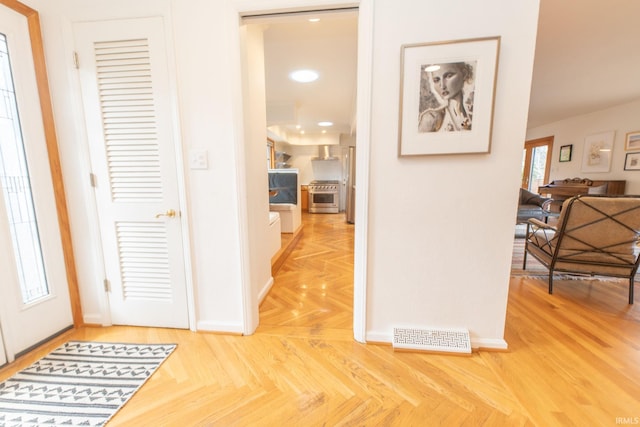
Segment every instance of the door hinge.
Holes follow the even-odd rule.
[[[104,279],[103,284],[104,282],[104,288],[105,292],[109,292],[111,291],[110,287],[110,283],[108,279]]]
[[[97,188],[97,182],[96,175],[94,173],[90,173],[90,185],[95,188],[96,186]]]
[[[79,60],[78,53],[74,51],[73,54],[73,59],[74,65],[76,69],[79,69]]]

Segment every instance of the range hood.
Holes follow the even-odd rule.
[[[319,152],[317,157],[312,158],[312,160],[338,160],[338,157],[335,157],[331,155],[331,146],[329,145],[320,145],[319,147],[318,145]]]

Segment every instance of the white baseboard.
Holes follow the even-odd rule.
[[[243,334],[243,328],[241,324],[237,323],[220,323],[208,321],[198,321],[197,324],[197,331],[215,332],[237,334]]]
[[[508,343],[503,339],[485,338],[471,337],[471,345],[472,349],[478,349],[478,348],[490,350],[508,350]],[[366,334],[366,342],[379,343],[387,343],[392,344],[393,340],[393,332],[367,331]]]
[[[95,325],[108,326],[110,325],[104,323],[103,320],[102,316],[99,314],[83,314],[83,322],[88,325]]]
[[[391,344],[393,340],[393,332],[367,331],[365,337],[366,342],[387,343]]]
[[[270,277],[266,284],[263,287],[258,296],[258,304],[262,303],[262,302],[269,292],[274,283],[274,281],[273,277]]]
[[[471,338],[471,344],[472,348],[476,349],[480,348],[490,350],[508,350],[508,343],[503,339],[479,338]]]

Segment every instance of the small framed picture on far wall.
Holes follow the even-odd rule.
[[[635,152],[631,153],[627,153],[625,159],[624,170],[632,171],[636,171],[640,170],[640,152]]]
[[[630,132],[626,134],[625,143],[625,150],[628,151],[635,151],[640,150],[640,131],[633,131],[635,132]]]
[[[572,144],[568,145],[565,145],[560,147],[559,163],[560,162],[567,162],[571,161],[572,153]]]

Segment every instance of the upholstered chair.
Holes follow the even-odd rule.
[[[523,269],[526,269],[527,252],[549,269],[549,293],[553,293],[553,273],[560,272],[592,276],[596,275],[625,278],[629,280],[629,304],[633,304],[634,280],[639,264],[639,253],[638,241],[640,234],[640,196],[600,196],[583,195],[572,197],[564,202],[556,225],[552,226],[535,218],[529,219],[524,254]]]

